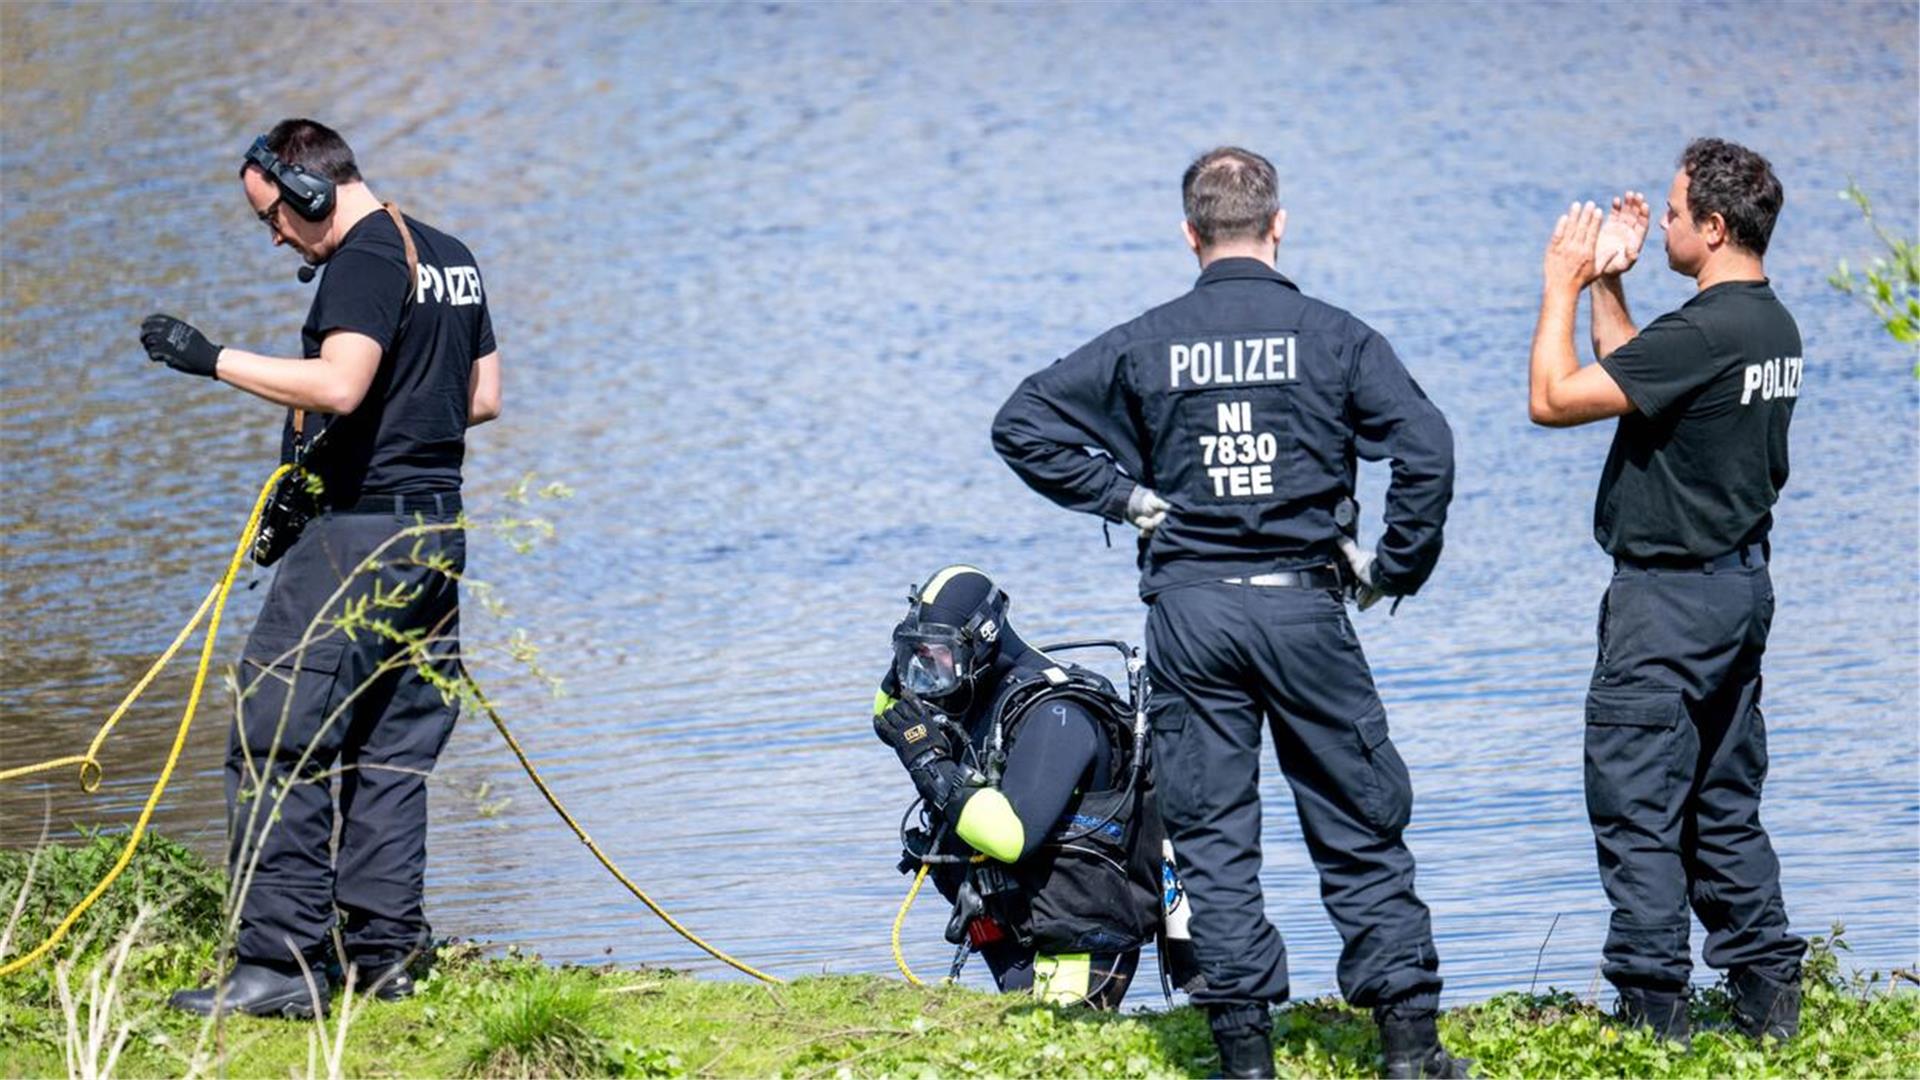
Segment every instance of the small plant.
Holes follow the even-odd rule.
[[[1863,299],[1895,340],[1911,345],[1920,355],[1920,244],[1894,235],[1876,221],[1870,199],[1855,183],[1850,181],[1840,197],[1854,202],[1888,254],[1874,259],[1864,272],[1864,278],[1858,278],[1845,259],[1840,260],[1828,282],[1839,291]],[[1920,360],[1914,367],[1914,375],[1920,378]]]
[[[121,1014],[121,995],[126,962],[149,914],[144,910],[138,911],[111,951],[110,959],[96,959],[88,975],[84,1000],[74,993],[72,982],[75,960],[63,960],[55,967],[55,980],[66,1029],[64,1048],[68,1076],[84,1080],[104,1080],[111,1076],[131,1033],[134,1023]]]
[[[469,1053],[468,1074],[482,1076],[565,1076],[602,1075],[619,1071],[622,1057],[609,1044],[602,1029],[605,1013],[598,988],[580,973],[563,970],[532,972],[483,1009],[479,1019],[480,1036]]]

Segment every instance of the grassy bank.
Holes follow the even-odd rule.
[[[1115,1017],[955,989],[926,991],[880,977],[817,977],[778,987],[701,980],[667,971],[546,966],[533,957],[449,945],[414,1000],[339,1007],[327,1025],[234,1018],[217,1029],[163,1009],[167,991],[212,975],[221,880],[183,848],[157,839],[59,957],[0,984],[0,1076],[66,1074],[69,1034],[89,1027],[89,979],[98,975],[96,998],[115,988],[101,1046],[128,1032],[114,1073],[138,1077],[224,1069],[234,1076],[673,1075],[1205,1075],[1216,1066],[1202,1016],[1191,1009]],[[1448,1012],[1441,1025],[1450,1047],[1474,1059],[1480,1075],[1920,1076],[1920,993],[1888,993],[1859,978],[1841,978],[1832,948],[1823,946],[1812,965],[1804,1034],[1788,1046],[1759,1045],[1736,1035],[1702,1034],[1690,1053],[1614,1028],[1594,1006],[1570,994],[1510,995]],[[1333,1002],[1291,1004],[1275,1016],[1281,1075],[1366,1076],[1375,1068],[1377,1046],[1367,1017]],[[24,915],[3,955],[18,955],[89,886],[117,849],[119,836],[42,853]],[[27,866],[24,853],[0,853],[0,916],[11,911]],[[1709,991],[1696,1004],[1697,1023],[1718,1020],[1725,1002]],[[137,918],[141,922],[116,981],[111,976],[118,945]]]

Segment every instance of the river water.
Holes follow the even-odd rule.
[[[180,313],[221,341],[289,354],[310,293],[248,215],[233,174],[247,141],[282,115],[314,114],[346,131],[376,192],[468,240],[481,259],[505,359],[506,415],[471,438],[468,505],[483,519],[528,513],[500,495],[527,472],[572,486],[572,500],[540,504],[558,538],[525,556],[489,532],[473,537],[471,574],[494,585],[508,613],[467,619],[478,667],[549,779],[607,849],[678,917],[751,963],[785,973],[888,971],[895,825],[910,790],[864,715],[907,584],[947,561],[972,560],[1000,577],[1029,639],[1141,634],[1129,543],[1028,493],[988,448],[987,421],[1021,376],[1189,284],[1196,269],[1179,242],[1178,175],[1195,152],[1225,141],[1256,147],[1278,163],[1291,216],[1281,269],[1385,332],[1455,427],[1460,473],[1445,559],[1421,597],[1356,618],[1419,794],[1410,833],[1453,1001],[1529,985],[1594,988],[1606,917],[1581,795],[1581,704],[1608,565],[1589,537],[1590,500],[1610,432],[1533,429],[1525,417],[1525,368],[1545,233],[1567,201],[1635,188],[1662,195],[1686,138],[1721,133],[1770,154],[1789,194],[1768,265],[1806,340],[1807,374],[1775,539],[1779,606],[1767,669],[1772,768],[1766,803],[1794,923],[1808,933],[1844,921],[1857,965],[1882,969],[1920,956],[1920,688],[1916,684],[1916,384],[1912,358],[1823,280],[1837,258],[1871,255],[1872,236],[1837,191],[1853,176],[1909,236],[1916,206],[1916,18],[1913,4],[1758,5],[353,6],[8,4],[0,8],[1,467],[0,764],[74,752],[210,586],[275,449],[276,409],[147,364],[134,335],[148,310]],[[624,896],[550,815],[484,720],[467,718],[436,775],[429,898],[436,931],[518,944],[555,959],[674,964],[725,974]],[[187,683],[179,662],[107,747],[105,788],[82,797],[66,775],[0,790],[0,844],[34,843],[47,807],[55,830],[131,820],[168,746]],[[1332,991],[1336,946],[1283,784],[1268,762],[1265,884],[1291,948],[1296,996]],[[158,825],[211,853],[219,849],[224,697],[205,706]],[[1655,250],[1628,281],[1643,320],[1687,297]],[[923,972],[946,963],[937,901],[909,918],[907,955]],[[242,579],[217,656],[231,660],[265,590],[257,571]],[[503,657],[514,627],[535,642],[558,697]],[[1362,482],[1374,536],[1383,478]]]

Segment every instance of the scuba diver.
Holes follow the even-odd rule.
[[[1117,1009],[1136,971],[1140,947],[1163,928],[1163,889],[1178,898],[1178,881],[1165,879],[1164,836],[1151,790],[1137,682],[1141,666],[1130,648],[1119,642],[1086,642],[1055,649],[1110,645],[1128,656],[1137,701],[1129,703],[1099,674],[1054,659],[1026,643],[1007,622],[1008,597],[980,570],[964,565],[943,568],[910,596],[908,616],[893,630],[894,661],[875,700],[873,724],[879,738],[896,750],[920,796],[920,826],[903,830],[903,872],[929,865],[936,887],[954,906],[946,938],[956,946],[955,975],[971,951],[982,954],[1002,992],[1029,990],[1044,1001]],[[1183,988],[1190,964],[1190,942],[1162,940],[1162,965]]]

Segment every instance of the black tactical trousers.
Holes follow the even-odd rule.
[[[1441,985],[1428,910],[1414,892],[1414,860],[1401,839],[1413,802],[1408,770],[1388,737],[1386,716],[1342,601],[1331,591],[1209,583],[1166,590],[1154,599],[1147,625],[1153,735],[1160,806],[1191,904],[1190,931],[1207,987],[1191,996],[1196,1004],[1217,1006],[1284,1001],[1289,989],[1283,938],[1266,917],[1261,884],[1259,761],[1262,727],[1270,731],[1281,768],[1292,788],[1305,840],[1320,876],[1322,899],[1344,942],[1337,978],[1347,1001],[1362,1007],[1402,1001],[1418,1006],[1436,1004]]]
[[[1761,666],[1775,601],[1764,561],[1716,571],[1648,569],[1620,566],[1601,604],[1598,657],[1586,704],[1585,787],[1603,884],[1613,907],[1602,972],[1616,985],[1677,990],[1690,978],[1689,906],[1709,932],[1703,957],[1715,969],[1748,968],[1779,981],[1794,979],[1806,943],[1789,931],[1781,894],[1778,861],[1757,813],[1768,764],[1761,700]]]
[[[312,962],[325,950],[337,906],[348,956],[365,970],[403,959],[428,933],[423,906],[428,777],[452,729],[458,711],[392,641],[362,625],[350,636],[329,622],[364,601],[369,619],[385,619],[400,633],[419,633],[437,659],[429,666],[444,676],[458,671],[458,583],[419,561],[442,557],[456,574],[465,567],[464,536],[458,529],[399,539],[381,555],[379,570],[355,572],[388,539],[417,521],[413,515],[333,513],[315,519],[283,558],[242,656],[240,708],[226,763],[230,868],[237,883],[253,873],[242,902],[236,953],[243,962],[289,965],[297,952]],[[337,864],[332,851],[335,776],[340,812]],[[452,513],[419,517],[429,526],[453,521]],[[285,791],[276,817],[272,804]]]

